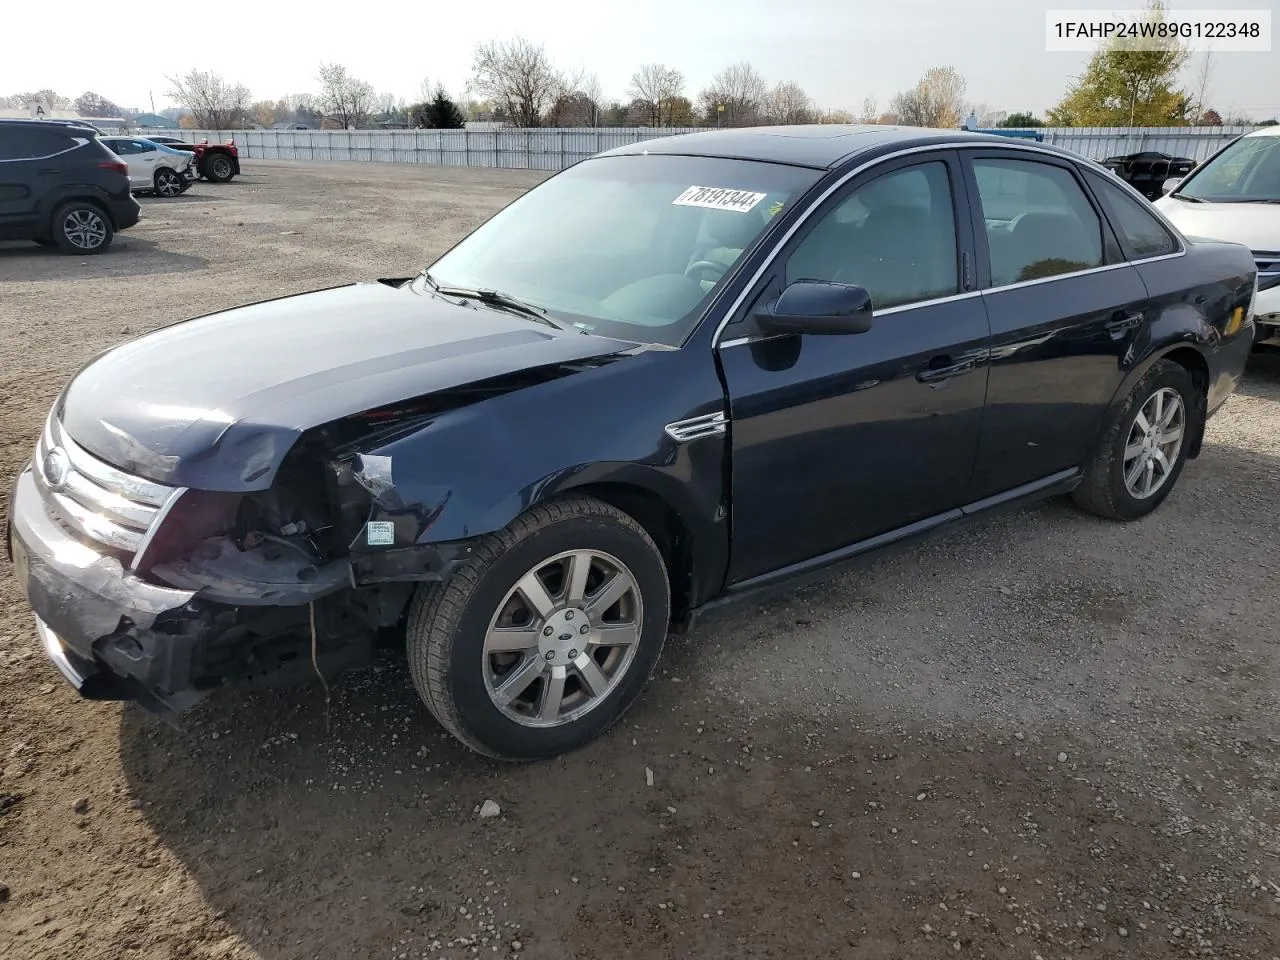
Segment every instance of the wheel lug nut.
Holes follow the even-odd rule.
[[[574,617],[574,611],[568,609],[564,615],[565,620],[572,620]]]
[[[543,631],[543,636],[550,636],[553,632],[553,628],[550,626],[546,626]]]
[[[585,634],[589,632],[589,625],[583,624],[580,628],[580,634]]]
[[[543,657],[548,661],[554,660],[555,656],[554,651],[547,651]]]
[[[571,649],[568,654],[568,659],[573,659],[577,657],[578,653],[577,649]]]

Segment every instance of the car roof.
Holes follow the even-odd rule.
[[[1244,135],[1250,137],[1273,136],[1280,136],[1280,125],[1273,124],[1269,126],[1262,127]]]
[[[94,137],[100,137],[101,133],[97,128],[86,122],[57,119],[36,120],[34,119],[0,118],[0,129],[16,127],[31,129],[47,129],[51,127],[56,127],[66,130],[79,131]]]
[[[601,156],[660,154],[754,160],[832,170],[855,157],[915,146],[940,146],[991,145],[1026,150],[1030,146],[1021,141],[996,135],[973,133],[965,130],[877,125],[812,124],[808,125],[768,126],[715,130],[664,137],[626,145],[602,152]],[[1035,144],[1033,148],[1079,161],[1080,157],[1068,151],[1042,144]]]

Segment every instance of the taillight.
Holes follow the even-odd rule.
[[[100,161],[97,165],[99,168],[112,170],[121,174],[127,175],[128,169],[126,164],[122,161]]]

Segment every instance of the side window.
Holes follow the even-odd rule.
[[[132,142],[128,140],[104,140],[103,142],[112,152],[121,157],[129,155],[137,152],[134,148]]]
[[[1103,265],[1102,223],[1076,179],[1065,168],[1033,161],[994,159],[974,159],[973,166],[985,222],[993,287],[1059,275]]]
[[[874,308],[881,309],[932,299],[958,293],[956,222],[947,165],[940,161],[933,161],[891,172],[858,187],[821,218],[786,261],[786,283],[802,279],[839,282],[863,286],[870,292]]]
[[[0,160],[23,160],[50,156],[68,149],[74,145],[66,135],[57,132],[26,128],[17,128],[0,133]]]
[[[1177,251],[1176,241],[1160,221],[1138,201],[1116,185],[1094,175],[1089,175],[1090,184],[1119,236],[1127,257],[1134,259],[1170,254]]]

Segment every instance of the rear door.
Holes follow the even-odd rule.
[[[128,138],[102,138],[101,142],[124,161],[128,168],[128,176],[131,189],[145,188],[151,186],[153,159],[148,163],[147,151],[142,142]]]
[[[979,292],[969,289],[963,264],[972,262],[972,240],[965,193],[958,155],[949,150],[885,162],[858,176],[821,205],[781,251],[721,334],[717,350],[731,408],[732,548],[729,581],[737,584],[912,525],[933,523],[964,502],[976,457],[986,388],[988,325]],[[803,279],[857,284],[870,290],[874,307],[873,326],[862,335],[762,335],[752,319],[753,306],[776,297],[787,284]]]
[[[65,154],[76,145],[64,131],[55,128],[41,129],[31,126],[5,126],[0,126],[0,235],[21,237],[28,236],[39,215],[42,195],[61,181],[65,170]]]
[[[986,408],[972,494],[974,500],[1050,479],[1081,464],[1092,447],[1106,409],[1124,378],[1127,358],[1145,331],[1149,306],[1146,287],[1137,271],[1126,262],[1108,223],[1085,188],[1074,164],[1045,153],[976,148],[963,151],[974,212],[980,278],[991,326],[991,360]]]

